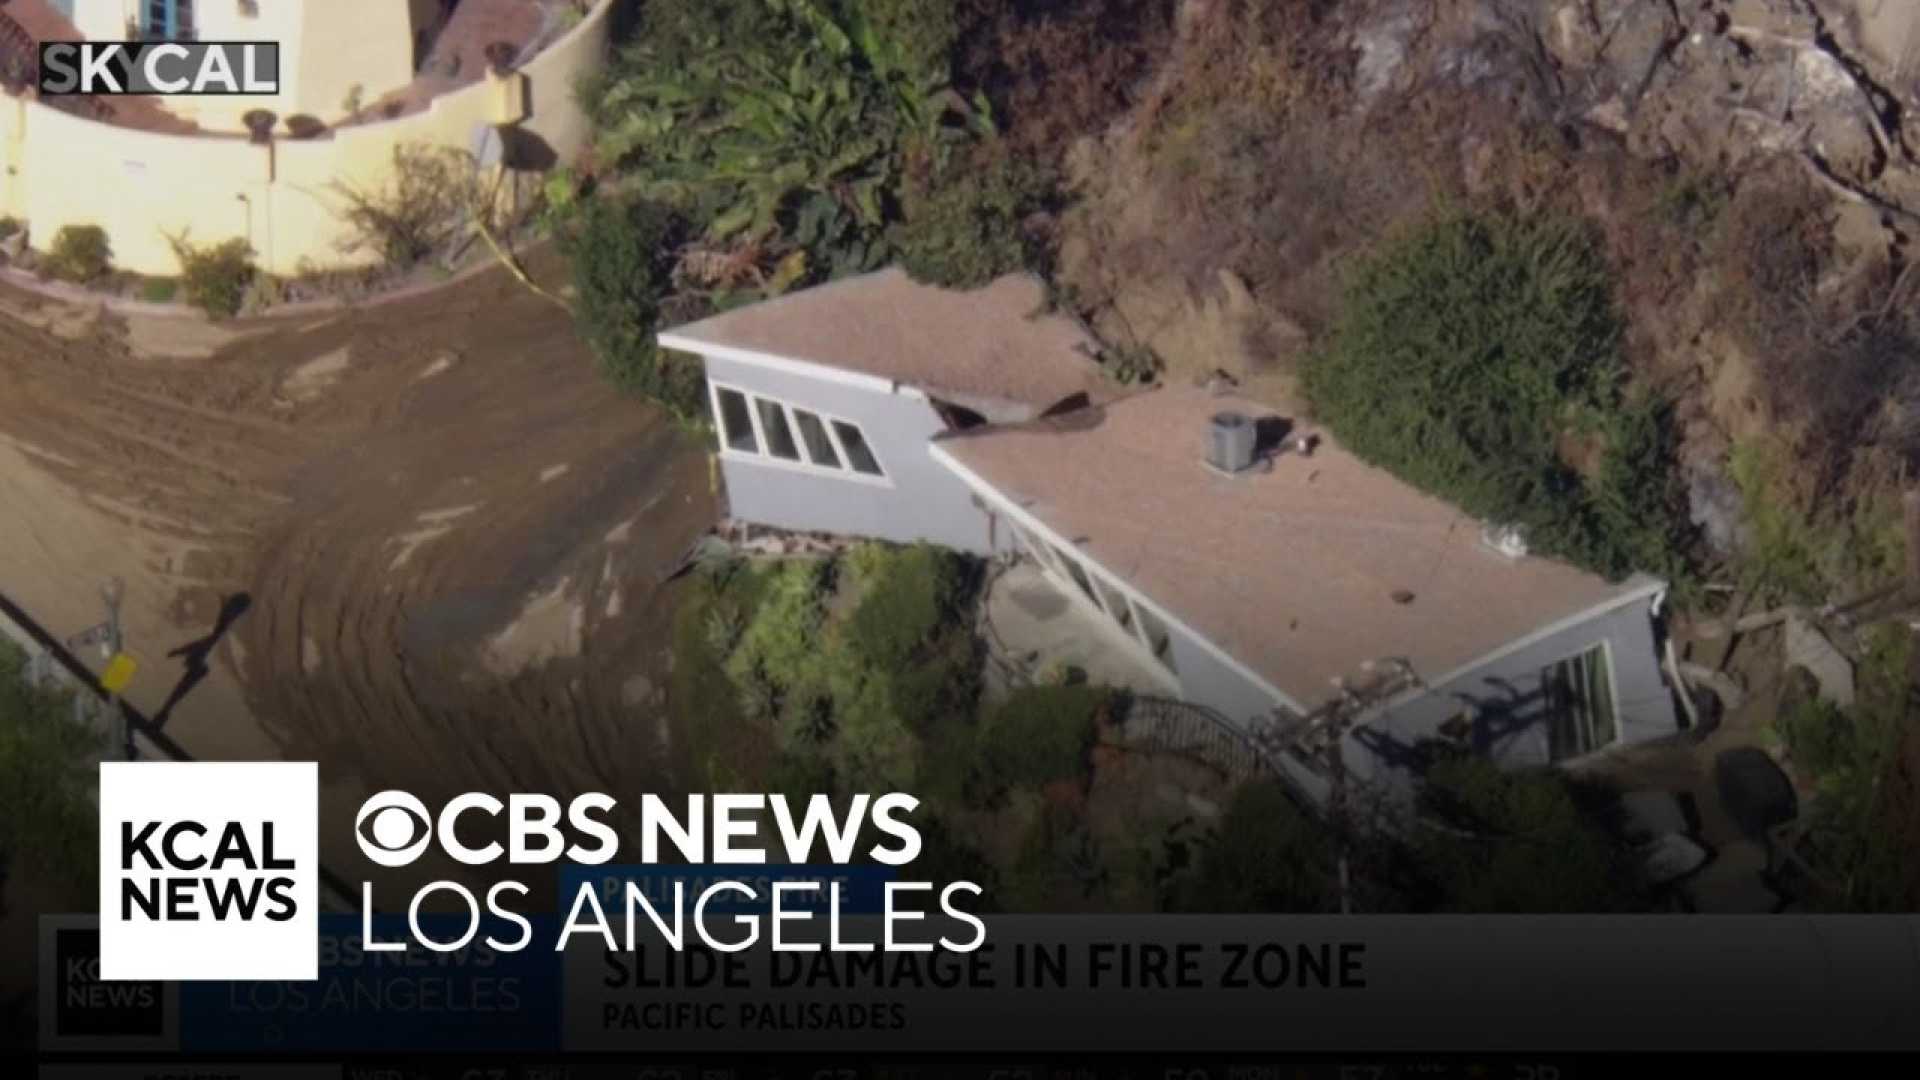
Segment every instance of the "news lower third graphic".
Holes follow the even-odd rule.
[[[318,770],[312,764],[102,764],[100,913],[42,920],[41,1050],[53,1053],[340,1055],[359,1053],[934,1052],[1004,1051],[1273,1052],[1542,1052],[1572,1049],[1920,1050],[1920,918],[1838,918],[995,915],[978,883],[919,879],[918,801],[905,793],[792,799],[776,793],[639,797],[639,827],[624,851],[608,794],[461,793],[435,807],[407,792],[381,792],[363,803],[353,825],[360,848],[377,866],[410,867],[431,850],[481,874],[418,884],[379,899],[368,880],[353,911],[341,886],[329,912],[318,903]]]
[[[99,981],[91,917],[52,917],[42,923],[42,1051],[96,1055],[264,1055],[308,1059],[376,1053],[593,1054],[1095,1052],[1182,1053],[1548,1053],[1614,1049],[1916,1052],[1920,1040],[1920,920],[1807,917],[1712,919],[1605,917],[989,916],[987,943],[974,952],[772,952],[764,939],[752,950],[669,949],[657,938],[614,949],[593,934],[572,937],[565,950],[496,951],[482,939],[445,954],[412,942],[403,953],[367,952],[358,914],[321,918],[318,979],[145,984]],[[375,916],[374,935],[404,941],[405,917]],[[464,920],[428,917],[422,927],[437,938]],[[849,915],[855,934],[874,935],[874,915]],[[550,939],[558,916],[530,919]]]

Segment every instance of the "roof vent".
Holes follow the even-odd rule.
[[[1256,425],[1250,416],[1236,412],[1221,412],[1213,415],[1210,421],[1207,464],[1218,471],[1234,474],[1246,471],[1254,464],[1256,444]]]
[[[1515,525],[1487,525],[1482,532],[1482,542],[1490,549],[1510,560],[1517,560],[1528,555],[1529,551],[1522,529]]]

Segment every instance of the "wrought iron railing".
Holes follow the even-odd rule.
[[[1149,695],[1130,696],[1119,724],[1121,735],[1128,745],[1188,759],[1214,770],[1225,780],[1237,782],[1266,777],[1285,777],[1274,754],[1282,751],[1260,738],[1257,732],[1236,724],[1211,708],[1191,702]]]

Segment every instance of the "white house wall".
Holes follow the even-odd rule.
[[[1066,551],[1074,547],[992,488],[976,495],[961,475],[930,452],[929,441],[945,427],[926,397],[913,391],[829,378],[741,359],[709,356],[705,360],[709,381],[858,424],[888,475],[884,484],[808,470],[737,452],[721,453],[731,512],[736,519],[788,529],[866,536],[900,542],[927,541],[981,556],[1017,549],[1013,524],[1032,530]],[[1604,642],[1609,650],[1620,745],[1675,734],[1676,708],[1656,654],[1649,595],[1637,595],[1540,635],[1463,673],[1420,673],[1446,681],[1397,705],[1345,741],[1344,753],[1351,776],[1411,792],[1411,750],[1468,705],[1481,706],[1472,743],[1493,760],[1507,767],[1547,764],[1550,759],[1540,696],[1542,671],[1554,663]],[[1277,694],[1181,624],[1176,609],[1134,592],[1135,602],[1152,601],[1167,618],[1171,655],[1182,699],[1208,707],[1237,725],[1249,725],[1284,704]],[[1325,794],[1322,781],[1304,772],[1292,778],[1317,796]]]
[[[926,541],[980,556],[1011,548],[1010,536],[992,537],[989,519],[963,482],[929,456],[929,441],[945,427],[926,397],[906,388],[890,391],[822,379],[739,360],[708,356],[705,360],[709,381],[858,424],[886,474],[885,483],[812,470],[732,452],[721,453],[731,515],[739,520],[785,529],[865,536],[905,543]]]
[[[1609,650],[1619,737],[1614,745],[1625,745],[1673,735],[1678,731],[1676,704],[1661,667],[1653,626],[1650,597],[1639,597],[1569,627],[1547,634],[1393,708],[1347,738],[1343,753],[1352,777],[1378,782],[1388,790],[1409,791],[1408,754],[1419,741],[1438,736],[1440,727],[1467,707],[1478,707],[1470,743],[1478,752],[1506,768],[1551,764],[1542,698],[1542,672],[1551,665],[1605,642]]]

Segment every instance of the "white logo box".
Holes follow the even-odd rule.
[[[315,763],[108,762],[100,765],[100,975],[103,980],[314,980],[318,974],[318,777]],[[211,856],[228,826],[238,824],[248,838],[253,858],[264,861],[263,826],[272,825],[272,855],[293,862],[290,869],[250,869],[240,866],[152,869],[141,855],[128,870],[123,859],[123,825],[137,832],[154,820],[164,823],[149,846],[159,852],[166,825],[187,820],[205,827],[204,835],[182,837],[182,856]],[[278,905],[263,897],[250,918],[212,919],[206,890],[234,886],[243,889],[277,878],[291,879],[292,917],[278,922],[265,916]],[[153,919],[138,906],[125,904],[124,887],[129,881],[144,893],[156,877],[191,880],[186,892],[199,919]]]

